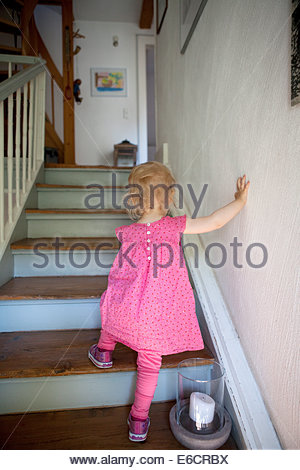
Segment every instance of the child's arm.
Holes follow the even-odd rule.
[[[221,228],[239,213],[246,203],[247,201],[248,190],[250,185],[250,181],[246,182],[246,175],[237,179],[237,191],[234,196],[235,196],[235,200],[223,207],[215,211],[210,215],[205,217],[191,218],[186,217],[186,227],[183,234],[196,234],[208,232]]]

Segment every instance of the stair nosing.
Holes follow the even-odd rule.
[[[36,187],[40,190],[50,189],[63,189],[61,190],[68,189],[75,189],[92,190],[96,188],[96,189],[100,186],[104,189],[127,189],[126,186],[117,186],[105,185],[107,186],[99,185],[97,187],[95,182],[95,186],[91,186],[89,187],[86,185],[70,185],[52,184],[40,183],[36,183]]]
[[[42,243],[47,243],[47,246],[39,247],[40,250],[49,251],[54,251],[55,247],[49,244],[53,241],[53,242],[58,238],[60,243],[65,243],[65,245],[59,248],[62,251],[69,251],[72,245],[68,246],[66,244],[69,242],[74,241],[73,245],[80,242],[85,243],[92,252],[96,248],[90,248],[89,242],[99,242],[98,245],[103,241],[103,243],[107,243],[103,240],[110,240],[114,243],[119,246],[120,243],[117,237],[48,237],[28,237],[11,243],[10,247],[13,252],[22,250],[29,251],[33,249],[37,244]],[[120,248],[100,247],[101,250],[109,251],[111,250],[115,251]],[[76,251],[80,251],[78,248]]]

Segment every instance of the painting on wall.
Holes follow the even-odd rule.
[[[300,103],[300,0],[292,0],[292,16],[291,47],[291,105],[293,106]]]
[[[123,97],[127,97],[127,77],[126,68],[91,68],[91,96]]]
[[[208,0],[180,0],[180,50],[181,54],[184,54],[198,22],[201,16],[205,6]]]

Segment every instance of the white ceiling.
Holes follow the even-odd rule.
[[[73,13],[75,21],[77,20],[96,21],[125,22],[134,23],[138,24],[140,16],[143,0],[73,0]]]

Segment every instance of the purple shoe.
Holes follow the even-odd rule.
[[[100,351],[96,343],[90,347],[88,354],[89,359],[93,362],[93,364],[99,368],[108,368],[112,367],[113,363],[112,358],[112,351]]]
[[[127,422],[129,426],[129,439],[134,442],[138,442],[145,441],[146,439],[150,424],[150,418],[145,419],[140,421],[132,420],[131,414],[130,412],[128,417]]]

